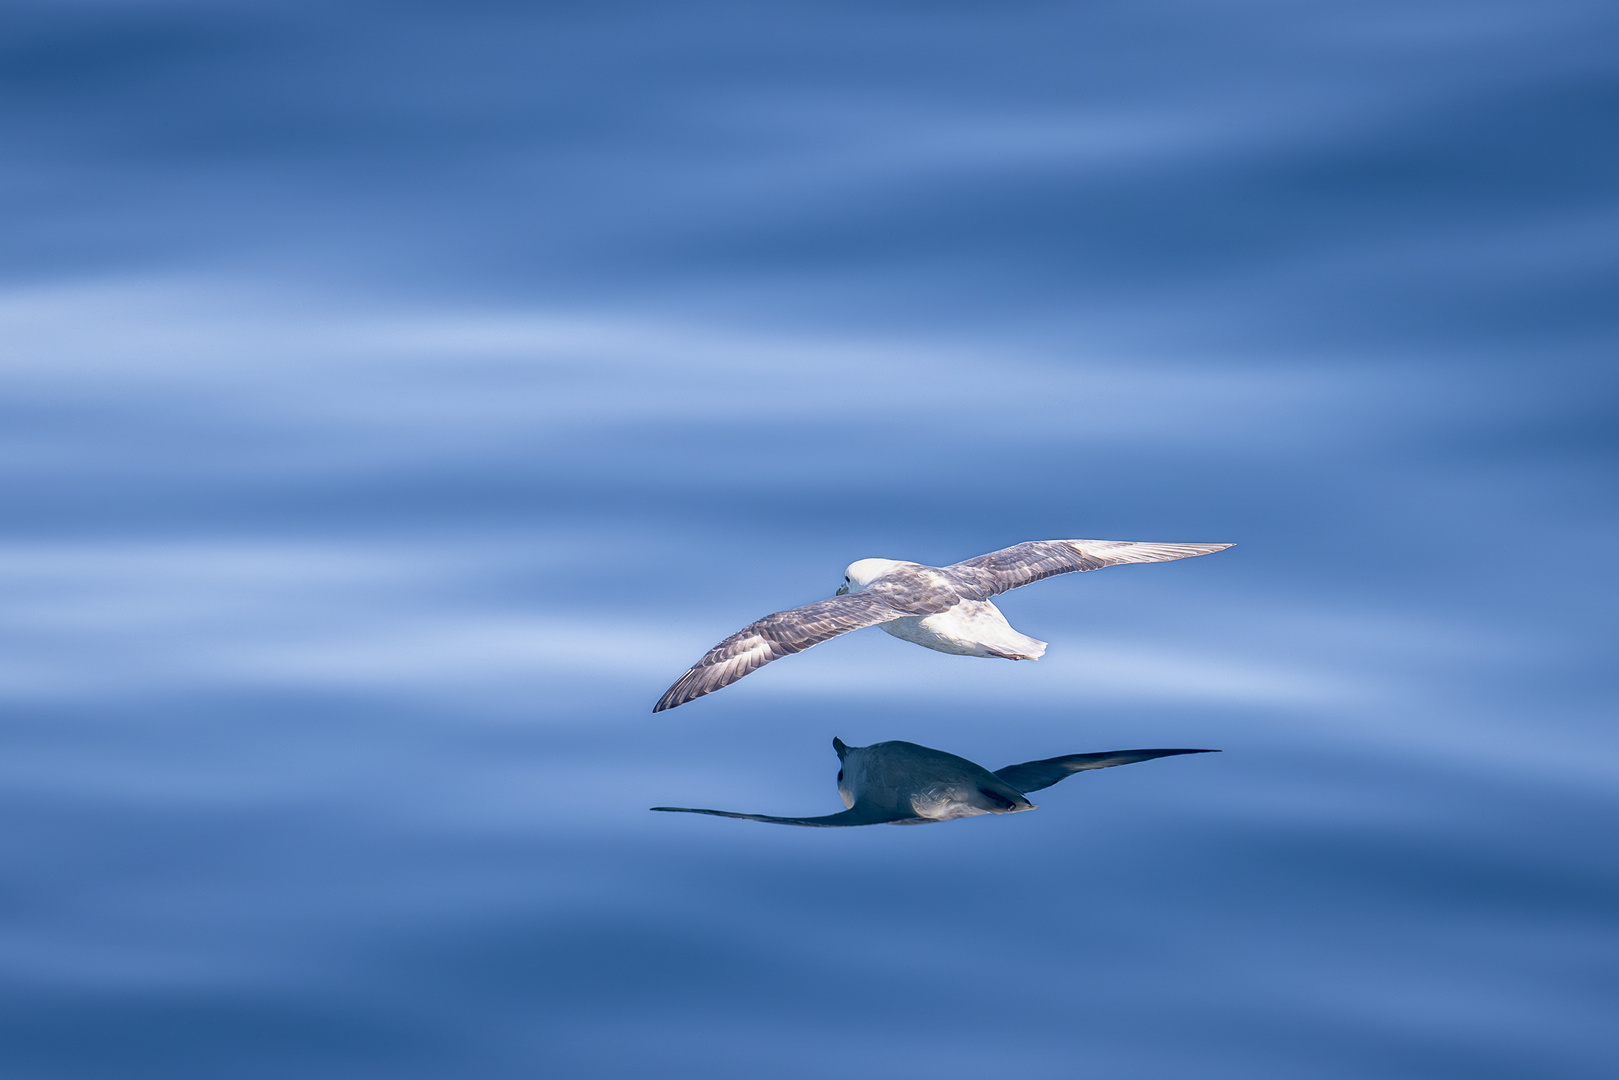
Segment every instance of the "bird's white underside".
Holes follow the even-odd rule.
[[[998,608],[989,601],[961,601],[947,612],[925,616],[903,618],[880,624],[881,629],[898,638],[944,653],[991,658],[1040,659],[1048,644],[1023,634],[1012,628]]]

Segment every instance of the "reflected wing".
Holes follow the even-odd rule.
[[[898,618],[905,614],[884,604],[877,596],[865,592],[834,597],[764,617],[719,643],[669,688],[654,707],[654,712],[672,708],[724,687],[768,663],[853,630]]]
[[[963,584],[962,595],[975,599],[984,599],[1054,575],[1091,570],[1127,563],[1169,561],[1216,552],[1232,546],[1228,544],[1190,544],[1088,540],[1033,540],[958,563],[943,569]]]
[[[1013,788],[1026,794],[1052,786],[1075,772],[1124,765],[1169,756],[1220,751],[1199,749],[1137,749],[1070,755],[1012,765],[995,771],[995,775]]]
[[[815,817],[786,817],[739,813],[708,809],[669,807],[652,807],[653,811],[692,813],[787,825],[814,827],[835,827],[868,825],[885,823],[918,822],[925,820],[893,811],[879,811],[858,805],[837,814]]]

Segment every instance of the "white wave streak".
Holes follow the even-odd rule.
[[[596,695],[640,712],[706,633],[670,610],[562,611],[498,600],[498,585],[558,556],[524,545],[256,543],[94,544],[0,547],[0,586],[12,600],[0,614],[0,695],[14,700],[237,688],[348,689],[378,693],[463,692],[478,686],[497,693]],[[783,695],[895,694],[911,698],[976,697],[997,701],[1048,699],[1054,695],[1255,702],[1312,701],[1343,692],[1327,680],[1296,671],[1213,657],[1201,642],[1070,641],[1040,665],[992,665],[909,656],[871,634],[876,651],[827,647],[805,658],[797,670],[758,680],[755,699],[775,703]]]
[[[883,337],[857,339],[676,324],[630,313],[579,314],[499,310],[410,313],[323,308],[305,298],[276,300],[182,282],[124,282],[0,293],[0,389],[85,410],[109,402],[124,410],[143,400],[242,429],[289,435],[337,434],[343,442],[322,447],[328,469],[342,452],[364,455],[380,440],[396,452],[442,453],[444,443],[486,448],[495,441],[657,421],[696,425],[743,416],[762,422],[929,418],[958,411],[1016,416],[1016,437],[1193,443],[1216,435],[1241,445],[1285,429],[1306,403],[1330,400],[1340,412],[1373,389],[1324,376],[1076,353],[1068,348]]]

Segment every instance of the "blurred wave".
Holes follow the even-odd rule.
[[[908,1076],[972,1070],[1069,1077],[1584,1078],[1611,1072],[1615,920],[1612,558],[1619,149],[1613,6],[1593,3],[914,5],[199,4],[20,1],[0,38],[0,596],[0,1073],[27,1077]],[[1029,538],[1056,536],[1236,542],[1218,557],[1055,579],[1004,599],[1013,624],[1053,643],[1038,665],[944,658],[867,631],[833,641],[668,715],[648,712],[661,689],[713,642],[760,614],[824,596],[865,555],[948,562]],[[1033,814],[930,830],[790,831],[645,813],[659,803],[813,813],[833,795],[831,740],[907,739],[994,763],[1138,745],[1221,747],[1226,753],[1064,784]]]

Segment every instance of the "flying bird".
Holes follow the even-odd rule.
[[[1016,660],[1038,660],[1048,644],[1015,631],[988,598],[1050,576],[1129,563],[1169,561],[1216,552],[1232,545],[1134,542],[1095,540],[1048,540],[1023,543],[942,568],[873,557],[849,564],[843,584],[833,597],[766,616],[720,642],[664,692],[652,711],[664,711],[718,690],[770,662],[856,629],[877,625],[893,636],[945,653]]]
[[[691,813],[807,827],[835,827],[880,824],[923,824],[976,815],[1017,813],[1037,808],[1025,794],[1051,786],[1076,772],[1141,762],[1162,757],[1219,751],[1199,749],[1139,749],[1070,755],[1012,765],[993,772],[956,755],[904,741],[881,742],[865,747],[850,747],[835,737],[832,744],[839,757],[838,790],[846,811],[818,817],[786,817],[683,807],[652,807],[653,811]]]

